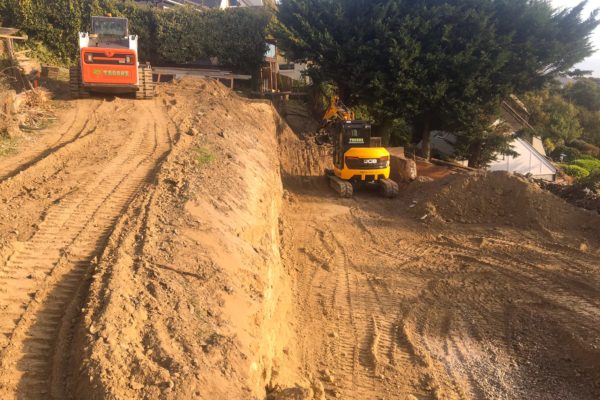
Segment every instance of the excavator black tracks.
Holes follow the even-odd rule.
[[[343,198],[351,198],[353,194],[354,189],[351,182],[343,180],[339,178],[334,175],[328,175],[330,186]]]
[[[390,179],[380,179],[378,182],[381,188],[381,191],[384,197],[389,198],[393,198],[397,197],[399,193],[399,189],[398,184],[394,181]]]

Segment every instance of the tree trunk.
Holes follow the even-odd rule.
[[[424,159],[429,160],[431,155],[431,115],[426,113],[423,123],[422,137],[421,148],[421,154]]]
[[[390,142],[391,135],[393,127],[393,119],[384,119],[377,127],[374,131],[375,135],[381,137],[383,146],[389,146]]]
[[[468,166],[472,168],[480,168],[481,155],[482,149],[482,142],[478,141],[477,142],[470,145],[469,148],[468,162]]]

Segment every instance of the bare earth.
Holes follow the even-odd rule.
[[[436,180],[406,184],[399,199],[387,200],[368,190],[350,199],[338,199],[320,176],[329,158],[324,150],[298,139],[268,103],[243,99],[216,83],[189,79],[161,87],[157,100],[98,99],[70,102],[57,124],[17,154],[0,160],[0,399],[337,399],[600,399],[600,216],[574,207],[519,178],[503,174],[473,175],[452,174]]]
[[[600,305],[599,254],[579,251],[580,236],[574,233],[572,246],[552,240],[551,236],[535,229],[521,229],[508,225],[499,217],[496,224],[450,224],[421,222],[419,214],[410,206],[414,197],[407,194],[397,202],[390,202],[364,193],[351,200],[340,200],[326,194],[326,185],[317,183],[313,189],[297,189],[286,206],[285,231],[283,242],[285,264],[294,269],[298,324],[297,335],[302,369],[306,375],[322,381],[327,398],[366,399],[592,399],[600,397]],[[589,227],[588,238],[597,241],[598,218],[590,215],[591,221],[581,220],[581,225]],[[504,177],[498,183],[510,186],[512,178]],[[517,202],[514,191],[507,196]],[[474,178],[452,177],[460,181]],[[436,182],[424,186],[442,186]]]

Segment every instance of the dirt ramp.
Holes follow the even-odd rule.
[[[290,292],[279,254],[279,215],[282,196],[276,118],[271,104],[243,100],[216,82],[187,79],[162,87],[160,96],[179,135],[173,150],[160,169],[156,182],[148,184],[142,196],[138,197],[118,225],[97,267],[80,332],[83,339],[76,348],[76,359],[83,359],[75,385],[78,398],[167,399],[241,399],[264,398],[266,385],[275,380],[286,382],[285,365],[291,364],[283,350],[288,336],[287,316]]]
[[[466,175],[451,175],[436,181],[413,184],[406,194],[417,203],[413,209],[416,217],[435,219],[439,221],[475,224],[508,225],[525,229],[540,229],[547,232],[568,231],[593,239],[599,232],[598,216],[591,213],[574,207],[523,178],[502,172]]]

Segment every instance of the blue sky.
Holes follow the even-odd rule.
[[[597,50],[597,52],[577,66],[579,68],[583,70],[594,70],[594,75],[600,77],[600,27],[596,29],[593,35],[592,40]],[[555,7],[560,8],[572,7],[580,2],[576,0],[551,0],[551,2]],[[586,18],[592,10],[596,8],[600,8],[600,0],[589,0],[586,8],[584,12]]]

